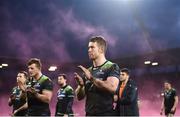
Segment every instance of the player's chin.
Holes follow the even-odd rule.
[[[36,75],[32,74],[28,74],[31,76],[29,77],[34,77]]]
[[[89,54],[89,59],[92,60],[96,59],[95,58],[94,56],[90,55]]]

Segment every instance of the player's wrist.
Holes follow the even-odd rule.
[[[92,76],[91,76],[90,80],[93,84],[95,82],[96,78]]]

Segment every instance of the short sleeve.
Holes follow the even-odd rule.
[[[174,88],[173,93],[174,97],[177,96],[176,90]]]
[[[44,90],[48,90],[52,91],[53,89],[53,84],[51,80],[47,79],[44,83],[43,85],[43,89],[42,90],[43,90],[46,89]]]
[[[68,97],[74,97],[74,91],[72,87],[68,86],[66,92]]]
[[[109,71],[108,77],[112,76],[115,77],[119,78],[120,74],[120,69],[118,65],[114,63],[110,68],[110,73]]]

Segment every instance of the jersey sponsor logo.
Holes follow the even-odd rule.
[[[37,82],[33,87],[34,87],[36,92],[39,92],[40,90],[40,83]]]
[[[34,88],[39,88],[40,86],[39,82],[38,84],[37,82],[34,86]]]
[[[105,73],[104,74],[103,70],[100,70],[95,74],[100,75],[104,75]]]
[[[12,95],[15,95],[15,99],[17,100],[21,100],[20,99],[21,92],[19,88],[15,88],[12,93]]]
[[[60,94],[56,97],[60,100],[62,99],[67,96],[64,94]]]
[[[96,79],[103,80],[103,78],[102,78],[98,78]]]
[[[172,93],[173,92],[165,92],[164,94],[166,98],[170,98],[170,97]]]

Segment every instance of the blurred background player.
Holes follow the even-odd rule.
[[[73,112],[72,108],[74,99],[74,92],[73,88],[69,85],[67,83],[67,76],[64,74],[60,74],[58,77],[58,83],[60,87],[60,88],[57,93],[57,100],[56,109],[55,116],[73,116]]]
[[[25,85],[27,80],[28,75],[27,72],[23,71],[22,71],[18,73],[17,76],[17,86],[15,86],[12,90],[11,95],[8,102],[9,106],[13,106],[13,110],[12,115],[15,116],[26,116],[27,111],[26,98],[26,94],[22,89],[21,91],[20,84],[19,80],[20,82],[21,80],[21,83]]]
[[[160,114],[162,115],[164,111],[164,113],[165,115],[169,117],[169,116],[173,116],[175,113],[178,102],[178,97],[176,93],[176,90],[173,88],[172,87],[170,82],[169,81],[165,81],[164,84],[164,88],[163,97],[161,109]]]

